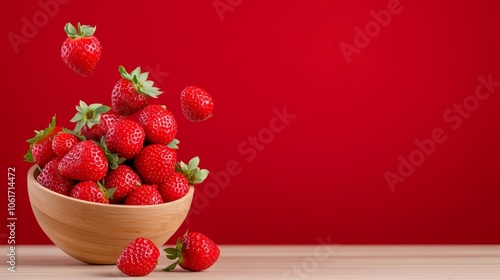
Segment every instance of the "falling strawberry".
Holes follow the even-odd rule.
[[[104,180],[105,184],[105,188],[110,189],[114,188],[115,190],[111,199],[110,198],[110,203],[117,204],[122,203],[127,196],[138,186],[141,184],[141,180],[138,174],[127,165],[120,164],[116,169],[109,171]]]
[[[41,173],[36,178],[39,183],[45,187],[55,192],[65,195],[69,196],[71,190],[74,185],[74,181],[61,175],[58,169],[58,165],[60,161],[60,158],[54,158],[45,165]]]
[[[70,192],[70,196],[78,199],[98,203],[109,204],[109,198],[113,195],[111,191],[106,190],[100,183],[92,181],[81,181],[74,186]]]
[[[124,67],[120,65],[119,70],[122,77],[114,86],[111,99],[112,107],[116,112],[123,116],[127,116],[136,113],[148,105],[148,100],[150,97],[157,98],[162,92],[158,88],[153,86],[155,82],[147,80],[149,73],[147,72],[141,73],[141,69],[139,66],[129,74]]]
[[[99,142],[109,129],[111,127],[115,124],[115,122],[124,118],[112,110],[110,110],[110,107],[98,103],[87,105],[84,101],[80,101],[79,105],[76,106],[77,112],[71,120],[71,122],[76,122],[75,132],[78,132],[89,140],[93,140]]]
[[[209,118],[213,115],[214,105],[213,100],[209,93],[204,90],[204,89],[193,86],[187,86],[181,93],[180,99],[181,103],[181,107],[184,117],[191,121],[196,122],[203,121]]]
[[[145,138],[145,134],[144,130],[140,124],[132,120],[124,119],[118,121],[111,127],[110,127],[105,136],[106,145],[109,151],[113,153],[117,153],[121,157],[128,159],[132,159],[142,150]]]
[[[102,51],[101,45],[98,39],[93,35],[96,28],[86,25],[80,25],[79,22],[76,29],[71,23],[67,23],[64,28],[65,31],[68,37],[64,42],[61,49],[61,55],[63,60],[70,68],[83,77],[90,75],[93,71],[100,58]]]
[[[138,237],[125,247],[117,260],[116,264],[119,270],[125,274],[131,276],[144,276],[150,274],[156,267],[160,253],[159,249],[151,240],[142,237]]]
[[[134,159],[134,166],[140,176],[145,183],[158,185],[165,182],[174,171],[177,158],[177,154],[176,150],[171,148],[168,146],[160,144],[153,144],[144,147]]]
[[[201,169],[198,167],[199,161],[199,157],[195,157],[190,160],[188,165],[181,161],[176,167],[176,171],[164,182],[158,185],[158,190],[162,196],[164,202],[168,202],[173,201],[179,199],[187,194],[191,185],[195,185],[201,183],[205,180],[208,175],[209,171],[205,169]]]
[[[53,137],[51,146],[56,155],[60,158],[64,157],[77,143],[81,140],[77,135],[66,130],[67,131],[62,131],[58,133]]]
[[[64,176],[75,180],[84,181],[98,181],[104,178],[108,169],[108,163],[105,152],[103,150],[97,143],[91,140],[85,140],[80,142],[62,158],[59,164],[59,171]]]
[[[36,136],[26,141],[30,144],[29,150],[24,157],[26,162],[33,162],[37,164],[42,167],[58,155],[53,151],[52,146],[52,140],[55,135],[63,129],[60,127],[56,126],[56,119],[57,118],[53,117],[51,122],[47,128],[41,131],[35,131]]]
[[[132,190],[132,191],[126,198],[124,202],[125,205],[152,205],[159,204],[163,203],[162,197],[158,191],[156,185],[141,185]]]
[[[216,262],[220,255],[220,250],[214,242],[203,234],[196,232],[189,232],[177,240],[176,248],[167,248],[163,250],[167,253],[167,258],[171,260],[178,260],[164,269],[164,270],[169,271],[175,268],[178,263],[183,269],[191,271],[202,271],[212,266]]]
[[[174,115],[163,106],[154,104],[152,104],[147,106],[140,112],[139,116],[138,121],[144,129],[146,134],[146,138],[149,143],[158,144],[162,144],[166,145],[170,143],[174,138],[177,132],[177,123],[174,117]]]

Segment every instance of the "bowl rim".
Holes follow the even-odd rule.
[[[35,163],[28,171],[28,185],[31,183],[35,186],[43,191],[55,196],[66,199],[74,201],[74,202],[95,207],[99,207],[123,209],[138,208],[136,209],[160,208],[168,206],[173,206],[176,204],[183,204],[185,199],[186,200],[193,196],[194,190],[194,186],[191,184],[188,193],[181,198],[173,201],[152,205],[135,205],[113,204],[108,204],[92,202],[78,199],[55,192],[46,187],[42,185],[36,180],[35,173],[40,171],[39,166]]]

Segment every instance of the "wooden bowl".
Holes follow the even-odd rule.
[[[137,237],[143,237],[151,239],[159,248],[177,231],[185,219],[192,203],[194,190],[192,186],[186,196],[176,201],[150,206],[138,206],[103,204],[88,202],[59,194],[48,189],[37,182],[35,178],[40,173],[36,165],[29,169],[27,178],[29,199],[34,214],[39,225],[52,242],[67,254],[80,261],[91,264],[115,264],[124,247]]]

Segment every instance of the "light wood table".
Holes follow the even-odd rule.
[[[446,279],[451,280],[480,279],[500,279],[500,245],[490,246],[373,246],[310,245],[306,246],[221,246],[221,256],[217,263],[205,272],[186,272],[178,268],[172,272],[164,272],[160,269],[171,263],[162,253],[160,263],[155,271],[146,277],[150,279],[250,279],[254,280],[271,279],[423,279]],[[7,260],[8,247],[1,245],[0,279],[131,279],[124,275],[113,265],[89,265],[76,261],[54,246],[21,246],[16,246],[16,272],[9,272]]]

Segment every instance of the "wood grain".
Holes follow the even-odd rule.
[[[160,264],[146,279],[250,279],[254,280],[271,279],[404,279],[476,280],[487,279],[496,280],[500,279],[500,246],[365,246],[309,245],[307,246],[221,246],[221,256],[218,262],[207,271],[194,273],[182,271],[179,267],[173,272],[164,272],[160,269],[171,263],[163,254],[160,258]],[[88,265],[73,259],[54,246],[17,246],[17,273],[8,272],[6,261],[1,261],[0,279],[71,279],[101,279],[131,279],[124,275],[113,265]],[[2,246],[0,251],[7,252],[7,246]]]

